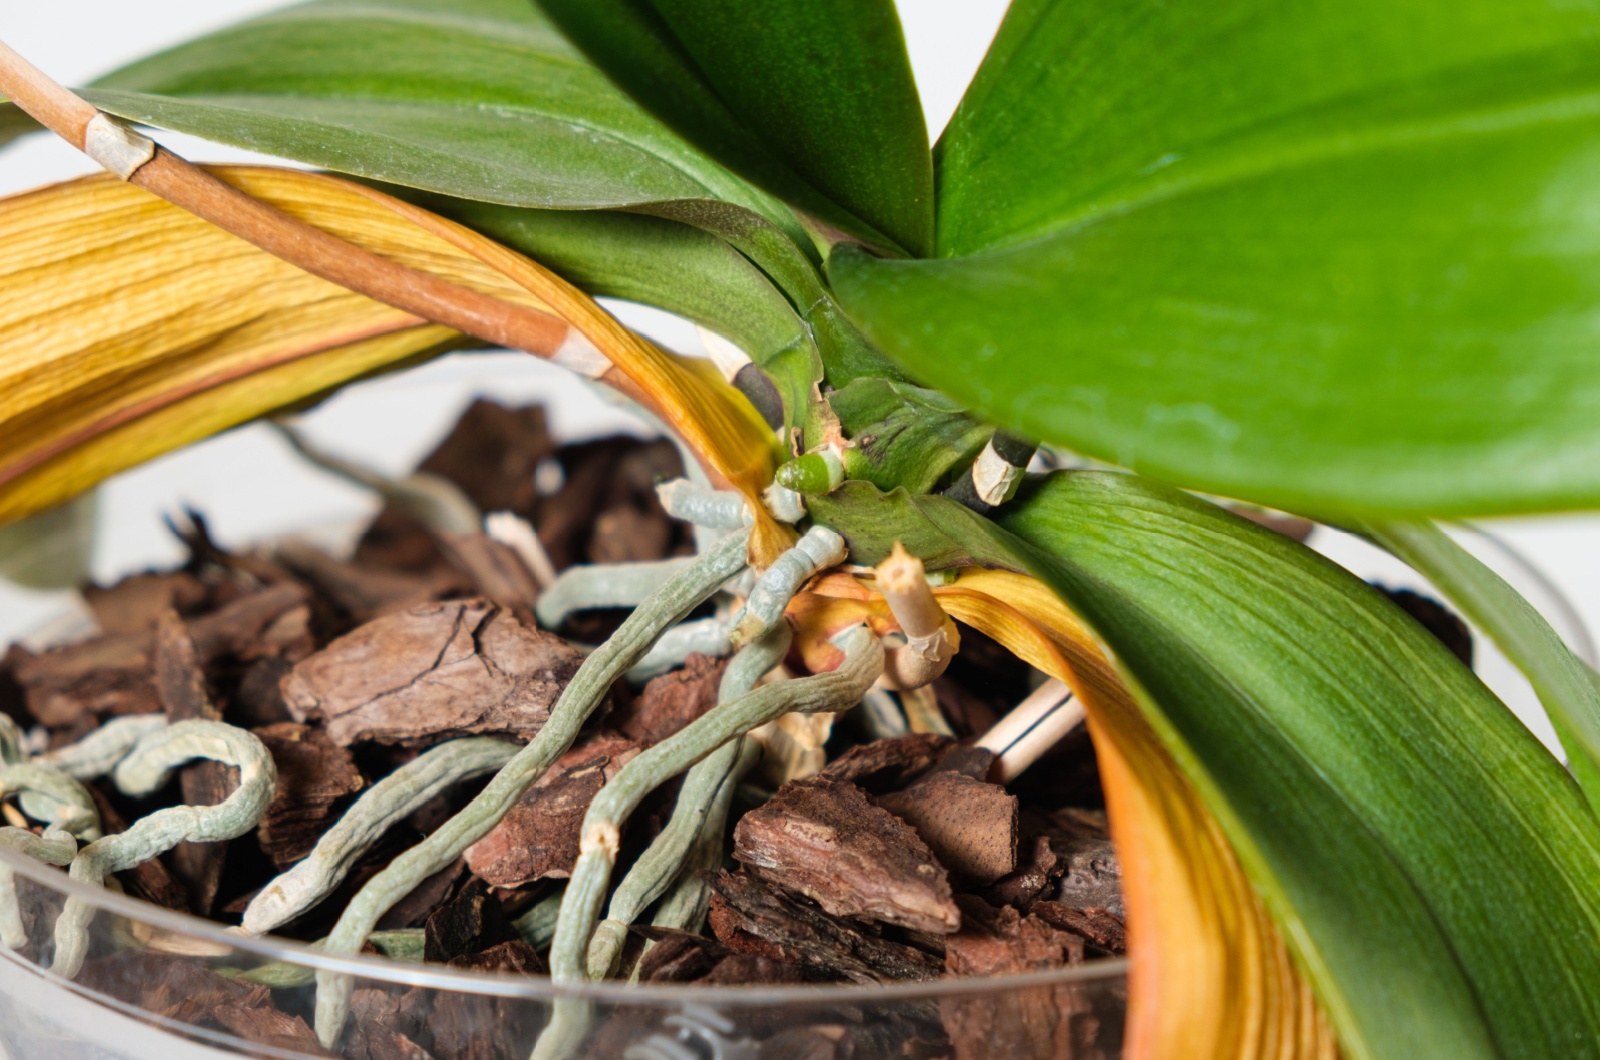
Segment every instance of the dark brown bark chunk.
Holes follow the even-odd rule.
[[[936,934],[952,933],[960,927],[960,913],[952,899],[947,873],[910,825],[870,802],[859,787],[820,775],[786,784],[769,802],[742,817],[734,832],[734,857],[767,882],[810,898],[833,915],[870,919]]]
[[[155,713],[162,709],[150,678],[149,633],[134,635],[107,636],[34,654],[14,644],[9,650],[5,662],[22,689],[29,714],[51,729],[68,728],[98,716]]]
[[[378,930],[395,930],[420,926],[424,926],[429,917],[448,902],[468,876],[464,859],[458,857],[454,862],[428,877],[391,908],[379,921]]]
[[[679,546],[688,544],[687,533],[667,517],[654,493],[655,482],[682,475],[682,463],[672,443],[662,440],[646,442],[626,437],[611,437],[565,446],[555,453],[565,480],[558,491],[540,500],[535,521],[540,538],[558,571],[573,564],[653,560],[673,554]]]
[[[636,929],[655,943],[643,953],[639,965],[639,981],[737,985],[742,986],[792,984],[808,981],[804,971],[797,965],[759,955],[735,952],[712,939],[690,932],[659,928]]]
[[[345,1043],[345,1053],[348,1060],[434,1060],[433,1056],[413,1039],[423,1036],[423,1025],[420,998],[417,994],[398,994],[386,989],[367,987],[356,989],[352,995],[350,1013],[350,1031]]]
[[[488,973],[529,975],[534,976],[547,974],[547,969],[542,959],[533,947],[518,937],[488,947],[479,951],[450,959],[447,963],[452,968]]]
[[[439,533],[438,538],[444,554],[469,581],[475,593],[515,612],[530,622],[539,588],[536,580],[515,550],[482,533]]]
[[[470,585],[468,580],[449,568],[438,568],[419,573],[413,573],[341,560],[309,546],[291,542],[279,546],[276,557],[313,585],[320,594],[353,621],[359,623],[447,596],[467,591]]]
[[[470,956],[518,937],[499,903],[483,880],[474,877],[448,902],[428,917],[424,930],[424,959],[431,962],[443,963]]]
[[[281,582],[234,600],[214,611],[197,617],[188,625],[199,658],[204,664],[226,653],[244,662],[281,655],[297,661],[315,646],[309,632],[309,595],[305,587],[293,582]]]
[[[1076,934],[1111,955],[1126,954],[1126,926],[1121,918],[1105,909],[1075,909],[1057,902],[1043,901],[1033,906],[1032,914],[1061,930]]]
[[[510,408],[480,397],[469,406],[440,445],[421,462],[416,470],[439,475],[458,485],[482,512],[510,511],[522,514],[531,513],[535,499],[535,475],[539,462],[554,453],[556,448],[549,434],[545,412],[540,406]]]
[[[1106,839],[1075,837],[1069,841],[1065,852],[1057,848],[1057,855],[1067,868],[1056,891],[1055,899],[1064,905],[1079,909],[1098,908],[1105,909],[1120,917],[1125,914],[1120,884],[1120,866],[1114,846]]]
[[[183,620],[170,608],[159,615],[155,625],[152,670],[157,693],[170,722],[190,720],[220,721],[222,716],[210,699],[195,645]],[[171,852],[172,869],[188,890],[192,911],[201,916],[209,915],[216,899],[229,844],[182,842]],[[196,761],[184,766],[178,773],[184,804],[212,806],[221,803],[237,784],[237,769],[212,761]]]
[[[252,730],[271,753],[277,768],[277,788],[258,828],[257,839],[263,851],[280,872],[307,856],[321,836],[337,818],[336,809],[343,800],[361,790],[366,784],[348,748],[337,745],[320,729],[288,721]]]
[[[179,571],[170,573],[144,572],[133,574],[108,587],[89,585],[82,590],[83,597],[93,612],[102,634],[138,634],[150,630],[165,610],[172,609],[181,614],[192,614],[206,603],[210,592],[194,575]]]
[[[941,977],[942,959],[924,950],[883,937],[876,925],[831,916],[802,899],[788,897],[764,881],[743,872],[734,874],[723,871],[714,882],[709,924],[719,942],[738,952],[803,966],[811,978],[871,983],[901,980],[924,981]]]
[[[375,619],[297,664],[282,684],[285,702],[297,720],[322,719],[332,740],[343,745],[364,741],[415,746],[468,734],[506,734],[529,740],[543,725],[556,698],[582,662],[582,656],[555,635],[529,628],[490,602],[476,599],[424,605]]]
[[[851,748],[824,767],[818,775],[840,781],[848,782],[875,794],[902,788],[934,767],[955,743],[950,737],[932,733],[922,733],[876,741]]]
[[[995,1057],[1042,1058],[1067,1057],[1099,1060],[1116,1055],[1101,1042],[1104,1030],[1094,1013],[1090,992],[1075,984],[1058,984],[968,995],[950,994],[939,1001],[944,1024],[959,1060]],[[996,910],[975,898],[962,898],[963,930],[947,941],[946,966],[951,976],[966,978],[1000,976],[1060,968],[1083,960],[1083,942],[1077,936],[1058,930],[1038,917],[1023,917],[1010,907]]]
[[[606,722],[611,728],[647,747],[672,735],[716,705],[719,685],[726,666],[726,662],[696,653],[689,656],[682,668],[653,678],[631,702],[615,711]]]
[[[960,880],[988,884],[1016,870],[1018,843],[1018,800],[1001,786],[980,781],[962,773],[939,771],[926,775],[902,791],[887,793],[877,799],[878,805],[913,827],[941,864]]]
[[[567,878],[578,856],[583,818],[599,789],[640,749],[635,741],[609,733],[600,733],[580,742],[559,758],[490,832],[466,851],[466,861],[474,873],[496,887],[513,888],[544,878]]]

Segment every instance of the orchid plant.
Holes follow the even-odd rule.
[[[819,673],[842,664],[833,636],[853,622],[885,634],[903,624],[872,571],[899,545],[929,571],[939,607],[1070,686],[1087,711],[1124,872],[1132,960],[1128,1055],[1144,1057],[1600,1057],[1600,692],[1591,674],[1517,594],[1453,543],[1434,519],[1581,508],[1600,500],[1600,5],[1591,0],[1301,1],[1016,0],[948,129],[931,150],[893,4],[880,0],[316,0],[179,46],[70,92],[0,45],[0,137],[46,127],[87,151],[108,173],[0,200],[0,521],[39,519],[119,469],[447,349],[501,345],[553,359],[634,398],[681,436],[715,486],[743,495],[752,524],[741,563],[773,569],[821,529],[843,542],[786,606],[798,649]],[[1461,662],[1383,595],[1300,544],[1236,514],[1241,504],[1270,507],[1362,533],[1423,573],[1526,672],[1557,728],[1565,764],[1542,746]],[[714,335],[712,363],[666,353],[606,315],[591,295],[643,302],[694,320]],[[192,166],[133,127],[178,131],[300,162],[317,170]]]

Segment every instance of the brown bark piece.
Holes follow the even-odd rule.
[[[544,409],[539,406],[510,408],[479,397],[463,413],[447,437],[418,466],[417,470],[442,476],[459,486],[482,512],[509,511],[524,514],[531,512],[535,502],[535,475],[539,462],[555,452]]]
[[[277,784],[273,799],[265,811],[257,832],[258,844],[280,872],[307,856],[336,817],[335,808],[346,798],[360,791],[366,784],[348,749],[335,744],[321,729],[292,722],[284,722],[252,730],[269,750],[277,767]]]
[[[1033,907],[1032,914],[1061,930],[1076,934],[1110,954],[1119,956],[1126,953],[1126,928],[1123,919],[1105,909],[1075,909],[1054,901],[1040,901]]]
[[[277,557],[316,588],[318,593],[357,623],[367,622],[378,617],[427,603],[441,597],[467,591],[470,587],[468,580],[449,568],[412,573],[340,560],[318,549],[294,541],[279,546]]]
[[[1107,910],[1119,917],[1125,916],[1125,911],[1120,884],[1120,865],[1113,845],[1109,840],[1079,837],[1070,839],[1064,852],[1058,845],[1056,852],[1067,868],[1055,893],[1055,900],[1069,907],[1081,909],[1098,908]]]
[[[284,1013],[268,1005],[248,1005],[237,1002],[225,1002],[212,1009],[211,1018],[236,1037],[249,1042],[297,1055],[334,1057],[338,1055],[324,1049],[303,1017]]]
[[[441,548],[448,559],[470,582],[477,594],[513,611],[530,623],[539,588],[536,580],[515,550],[483,533],[445,533],[437,534]]]
[[[423,1014],[411,1010],[419,1008],[420,998],[415,995],[397,994],[386,989],[367,987],[356,989],[352,994],[350,1010],[350,1031],[345,1043],[345,1054],[348,1060],[434,1060],[431,1054],[413,1039],[423,1036]]]
[[[1109,1060],[1112,1055],[1100,1044],[1102,1029],[1086,991],[1075,983],[966,995],[953,993],[940,999],[941,1014],[958,1060],[995,1057],[1071,1057],[1086,1060]],[[966,978],[1001,976],[1053,969],[1082,961],[1083,940],[1056,929],[1038,917],[1021,917],[1013,908],[995,910],[976,899],[963,897],[964,929],[947,941],[946,966],[951,976]]]
[[[583,819],[596,793],[640,749],[636,742],[614,734],[599,733],[579,743],[557,760],[487,835],[466,850],[465,858],[474,873],[496,887],[513,888],[544,878],[567,878],[578,856]]]
[[[293,668],[293,662],[280,656],[255,660],[246,668],[225,711],[225,719],[243,728],[261,728],[292,720],[281,691],[280,682]]]
[[[466,734],[507,734],[530,740],[542,727],[555,700],[582,662],[582,656],[556,635],[529,628],[487,600],[475,599],[424,605],[372,620],[299,663],[281,684],[285,702],[298,721],[322,718],[333,741],[345,745],[363,741],[416,746]]]
[[[793,984],[808,981],[804,971],[797,965],[763,956],[733,951],[714,940],[691,932],[660,928],[640,928],[638,932],[655,941],[639,960],[639,981],[711,984],[739,986]]]
[[[768,803],[742,816],[734,831],[734,857],[768,882],[813,899],[830,914],[869,919],[936,934],[948,934],[960,928],[960,913],[953,900],[946,871],[912,827],[875,804],[855,785],[818,776],[786,784]]]
[[[488,973],[529,975],[533,976],[547,974],[547,968],[535,948],[519,938],[515,938],[490,946],[479,951],[450,959],[447,963],[452,968]]]
[[[13,644],[4,661],[23,693],[27,710],[40,723],[52,729],[70,728],[97,716],[154,713],[162,710],[150,677],[150,635],[146,634],[105,636],[35,654]]]
[[[648,442],[626,437],[610,437],[564,446],[556,454],[565,478],[560,489],[540,501],[535,522],[540,538],[558,571],[572,564],[653,560],[672,554],[688,538],[661,508],[654,491],[655,482],[682,474],[682,463],[673,445],[665,440]]]
[[[988,884],[1016,870],[1018,845],[1018,800],[1001,786],[980,781],[962,773],[938,771],[926,775],[902,791],[888,793],[877,798],[878,805],[913,827],[942,865],[960,880]]]
[[[709,923],[717,940],[735,951],[803,966],[811,978],[872,983],[901,980],[924,981],[941,977],[942,959],[921,949],[882,937],[874,925],[830,916],[804,900],[788,897],[764,881],[746,873],[731,874],[723,871],[714,882]]]
[[[171,723],[192,720],[221,721],[221,712],[211,701],[192,636],[177,612],[169,608],[157,617],[154,635],[152,670],[157,693]],[[228,847],[226,842],[206,843],[182,842],[170,854],[174,874],[187,886],[193,912],[204,917],[210,914],[218,892]],[[212,761],[195,761],[180,768],[179,779],[184,804],[211,807],[223,801],[237,784],[237,769]]]
[[[726,665],[725,661],[696,653],[687,658],[683,667],[650,680],[633,701],[615,711],[608,719],[608,725],[646,748],[674,734],[716,705],[719,687]]]
[[[261,658],[281,655],[294,659],[302,658],[314,646],[309,631],[309,595],[305,587],[293,582],[281,582],[239,598],[212,612],[195,618],[188,626],[199,659],[203,664],[225,654],[246,662]]]
[[[1050,837],[1043,835],[1032,835],[1021,845],[1026,854],[1019,858],[1019,867],[1012,873],[994,882],[992,886],[979,892],[986,901],[995,906],[1010,905],[1025,913],[1051,890],[1053,882],[1064,873],[1065,867],[1057,858]]]
[[[153,627],[163,612],[171,608],[182,614],[191,614],[203,606],[209,595],[207,588],[194,576],[182,571],[173,573],[143,572],[129,575],[110,587],[89,584],[81,592],[103,634],[141,634]]]
[[[394,930],[422,926],[434,912],[444,906],[456,892],[467,872],[465,861],[458,857],[454,862],[428,877],[386,912],[379,922],[378,930]]]
[[[824,767],[817,776],[852,783],[870,792],[877,793],[900,789],[933,768],[955,743],[950,737],[932,733],[919,733],[895,738],[883,739],[851,748]]]
[[[430,962],[443,963],[470,956],[518,937],[499,903],[483,880],[473,877],[453,898],[428,917],[424,929],[424,959]]]

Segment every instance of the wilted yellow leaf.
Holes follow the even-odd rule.
[[[103,174],[0,200],[0,524],[65,500],[110,474],[172,449],[357,379],[466,343],[456,333],[308,274],[144,191]],[[718,377],[695,369],[622,327],[586,296],[535,263],[467,229],[358,184],[318,174],[262,167],[217,167],[213,175],[292,216],[400,264],[497,298],[559,316],[603,352],[633,392],[643,395],[704,459],[711,471],[752,496],[769,480],[774,463],[774,437],[745,399]]]

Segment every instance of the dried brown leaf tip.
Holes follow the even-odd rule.
[[[584,815],[596,794],[640,748],[634,740],[603,732],[580,743],[561,756],[487,835],[465,851],[467,862],[475,874],[497,887],[514,888],[543,878],[567,878],[578,855]]]
[[[321,719],[334,742],[347,745],[362,741],[417,746],[460,735],[505,734],[528,740],[543,726],[555,701],[582,661],[582,656],[557,636],[530,628],[489,601],[477,599],[424,605],[373,620],[299,663],[281,683],[286,704],[297,720]]]
[[[874,920],[935,934],[953,933],[961,924],[945,869],[911,826],[872,803],[859,787],[819,775],[785,785],[768,803],[744,815],[734,832],[734,856],[760,878],[816,901],[829,914]]]
[[[258,840],[262,850],[280,871],[304,858],[335,819],[343,801],[361,790],[366,784],[348,748],[335,744],[321,729],[287,721],[252,730],[270,752],[277,767],[277,788],[259,826]]]

